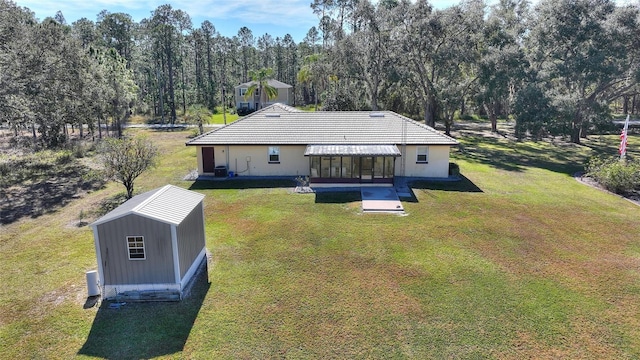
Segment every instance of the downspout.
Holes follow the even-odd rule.
[[[230,169],[229,163],[230,159],[229,152],[229,145],[226,145],[226,167],[228,172]],[[234,169],[234,171],[236,170],[238,169]]]

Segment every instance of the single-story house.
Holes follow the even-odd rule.
[[[312,184],[341,184],[394,183],[394,177],[447,178],[449,174],[449,158],[450,148],[458,144],[456,140],[428,126],[393,112],[385,111],[304,112],[283,104],[275,104],[234,122],[190,140],[186,145],[196,147],[198,175],[215,176],[217,168],[223,168],[237,176],[308,176]]]
[[[181,300],[185,288],[206,256],[203,203],[204,195],[167,184],[166,186],[135,196],[91,224],[93,231],[98,267],[99,280],[103,298],[113,298],[117,295],[129,293],[169,293]]]
[[[252,96],[246,98],[245,95],[248,88],[257,83],[256,81],[251,81],[239,85],[235,87],[235,93],[236,109],[239,111],[243,110],[247,113],[260,109],[261,98],[259,89],[256,89]],[[287,105],[291,104],[293,100],[293,88],[292,86],[274,79],[267,80],[267,84],[273,87],[277,90],[277,97],[272,99],[266,99],[263,107],[266,107],[275,103],[279,103]]]

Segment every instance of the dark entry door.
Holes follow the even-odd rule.
[[[203,172],[208,173],[214,173],[215,169],[214,148],[215,147],[202,147]]]
[[[372,182],[373,180],[373,174],[374,158],[372,157],[362,157],[361,160],[361,175],[360,173],[361,182]]]

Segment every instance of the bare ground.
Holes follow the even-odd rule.
[[[104,179],[91,169],[91,160],[73,158],[66,162],[57,162],[47,158],[41,161],[27,148],[22,148],[11,143],[12,134],[0,130],[0,162],[2,179],[0,179],[0,225],[6,225],[27,217],[35,218],[63,207],[75,199],[83,197],[86,193],[104,186]],[[27,156],[32,158],[26,160]]]

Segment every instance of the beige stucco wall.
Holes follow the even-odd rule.
[[[237,145],[229,146],[219,145],[214,147],[215,166],[228,165],[228,170],[234,172],[240,176],[285,176],[294,175],[309,176],[309,158],[304,156],[306,145],[280,145],[280,164],[268,164],[268,145],[247,146],[243,145]],[[428,163],[416,163],[417,146],[407,144],[406,151],[405,171],[402,175],[401,158],[396,158],[395,165],[395,176],[422,177],[444,178],[448,177],[449,157],[450,146],[429,146],[428,155]],[[215,175],[212,173],[203,173],[201,146],[197,146],[197,152],[198,174],[203,175]],[[251,159],[247,166],[247,156]]]
[[[228,171],[232,171],[241,176],[287,176],[291,175],[295,176],[299,175],[304,176],[309,175],[309,158],[304,156],[306,145],[273,145],[280,147],[280,164],[273,164],[268,162],[268,145],[235,145],[231,146],[219,145],[214,147],[215,166],[228,165]],[[214,175],[211,173],[204,173],[203,171],[201,146],[197,146],[197,150],[198,173],[201,175]],[[248,156],[251,161],[246,161]]]
[[[292,88],[277,88],[278,96],[273,99],[268,99],[264,104],[265,107],[272,104],[277,103],[281,103],[287,105],[291,105],[293,100],[293,93]],[[256,103],[260,103],[260,97],[256,95],[249,97],[246,100],[243,95],[240,94],[242,89],[246,89],[248,88],[235,88],[236,107],[239,108],[241,103],[249,103],[249,108],[254,109]]]
[[[396,161],[395,176],[422,177],[444,178],[448,177],[449,159],[450,146],[441,146],[433,145],[428,147],[428,163],[416,163],[417,151],[417,146],[413,146],[406,145],[405,174],[401,174],[401,159],[398,157]]]

